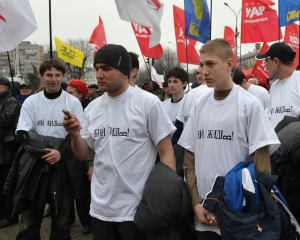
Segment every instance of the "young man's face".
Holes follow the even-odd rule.
[[[123,93],[128,87],[128,77],[118,70],[109,65],[102,63],[97,63],[96,65],[95,63],[96,76],[98,84],[100,88],[101,92],[107,92],[109,96],[114,97],[119,95]]]
[[[20,93],[22,96],[26,96],[32,93],[32,89],[28,87],[24,86],[21,88],[20,89]]]
[[[144,87],[146,91],[152,92],[153,90],[153,84],[151,80],[149,83],[144,83]]]
[[[217,90],[226,90],[222,88],[226,86],[232,81],[231,77],[232,59],[228,59],[224,62],[221,58],[214,54],[207,53],[203,53],[200,57],[201,61],[200,64],[202,67],[202,71],[203,77],[208,87],[212,87],[216,89]]]
[[[59,71],[56,69],[52,67],[50,70],[46,70],[42,76],[41,77],[45,84],[46,90],[49,93],[55,93],[59,91],[61,87],[61,85],[63,81],[64,76],[61,71]]]
[[[98,91],[94,88],[88,88],[88,95],[91,97],[95,97],[97,95],[96,91]]]
[[[201,84],[203,83],[204,79],[203,80],[202,69],[204,68],[200,67],[197,69],[197,75],[196,76],[198,84],[202,85]]]
[[[184,91],[184,87],[186,86],[187,82],[185,82],[183,83],[180,79],[176,78],[173,76],[168,79],[168,85],[170,92],[170,94],[176,94],[183,93]]]

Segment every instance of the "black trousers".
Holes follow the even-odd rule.
[[[134,223],[130,221],[126,222],[110,222],[104,221],[92,217],[91,216],[92,220],[93,240],[146,240],[146,238],[144,234],[138,230],[138,229]]]
[[[5,182],[10,170],[10,165],[8,164],[0,164],[0,218],[2,218],[13,221],[17,219],[19,217],[17,216],[11,218],[11,216],[13,208],[13,197],[4,195],[3,192]]]
[[[83,176],[82,174],[84,189],[84,197],[82,198],[76,199],[76,207],[78,216],[83,227],[91,227],[91,216],[89,215],[91,199],[91,185],[87,175],[87,172],[88,168],[84,160],[82,163],[81,161],[82,167],[83,172],[82,170]]]
[[[214,232],[208,231],[198,231],[196,232],[198,240],[222,240],[222,237],[218,234]]]
[[[55,216],[54,207],[51,207],[51,233],[49,239],[52,240],[67,240],[71,239],[70,233],[71,227],[71,210],[73,202],[73,198],[70,186],[68,182],[63,190],[61,206],[57,216]],[[33,209],[28,211],[21,214],[20,225],[19,233],[17,235],[16,240],[40,240],[40,233],[41,225],[43,218],[44,207],[41,209]]]

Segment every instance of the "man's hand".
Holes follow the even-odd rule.
[[[201,203],[197,203],[194,207],[194,211],[197,221],[202,224],[206,226],[218,226],[218,225],[217,221],[213,221],[213,217],[215,218],[214,214],[210,212],[203,208],[202,204]]]
[[[72,138],[76,138],[76,137],[80,136],[80,131],[82,128],[82,127],[79,121],[74,114],[73,116],[72,114],[73,118],[69,119],[66,115],[64,118],[63,125],[65,129],[70,135]]]
[[[57,163],[57,162],[61,160],[61,156],[59,152],[60,151],[58,151],[54,149],[46,148],[43,150],[50,152],[47,154],[40,158],[43,159],[51,165],[53,165]]]
[[[92,180],[92,176],[94,168],[95,167],[91,166],[88,168],[87,175],[89,179],[90,182]]]

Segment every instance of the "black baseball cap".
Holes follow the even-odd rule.
[[[256,59],[264,59],[269,57],[273,58],[276,57],[280,60],[287,61],[294,61],[296,54],[296,53],[291,46],[285,43],[281,42],[277,42],[277,43],[272,44],[268,50],[267,49],[266,53],[262,54],[256,56]]]
[[[27,87],[31,89],[33,88],[28,84],[25,83],[20,85],[20,89],[23,87]]]
[[[90,88],[98,89],[98,86],[96,84],[92,84],[87,87]]]

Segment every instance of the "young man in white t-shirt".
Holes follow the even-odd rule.
[[[277,78],[270,89],[269,109],[269,118],[274,128],[275,128],[280,121],[286,116],[296,117],[299,118],[300,114],[300,72],[294,69],[294,61],[296,53],[291,46],[282,42],[272,44],[266,53],[256,56],[257,59],[264,59],[267,68],[272,78]],[[276,184],[288,203],[291,211],[297,220],[300,221],[300,192],[298,187],[300,183],[299,168],[299,164],[292,161],[290,156],[280,156],[275,153],[271,161],[272,165],[272,174],[278,175],[278,180]],[[288,143],[282,143],[283,145]],[[295,146],[291,146],[292,149]]]
[[[136,209],[141,199],[145,183],[155,163],[157,150],[161,161],[175,171],[175,160],[169,135],[176,130],[163,108],[162,104],[158,98],[152,94],[135,87],[129,85],[128,80],[131,70],[131,62],[130,57],[126,49],[121,45],[108,44],[99,49],[94,58],[94,64],[99,88],[105,93],[99,98],[90,103],[84,112],[84,121],[79,121],[74,114],[72,119],[65,119],[64,125],[72,138],[72,148],[79,161],[87,158],[92,149],[95,150],[94,169],[91,185],[91,194],[92,198],[90,212],[92,219],[93,237],[98,240],[115,239],[142,240],[146,237],[138,230],[133,221]]]
[[[268,107],[269,94],[267,90],[264,88],[263,87],[252,84],[246,81],[246,77],[244,73],[239,69],[235,69],[235,71],[233,77],[233,82],[238,85],[244,89],[252,95],[258,99],[259,99],[265,109],[269,108]]]
[[[38,179],[39,182],[32,200],[31,201],[31,209],[21,214],[20,229],[16,239],[21,240],[40,239],[40,230],[45,204],[50,202],[51,210],[51,233],[49,239],[71,239],[70,233],[71,225],[71,207],[75,198],[83,196],[83,188],[79,188],[81,172],[77,172],[77,167],[78,161],[73,154],[71,148],[71,140],[63,126],[64,115],[61,109],[66,108],[71,112],[76,114],[79,120],[83,118],[83,109],[78,99],[62,90],[61,86],[65,73],[65,69],[62,63],[58,60],[50,59],[41,64],[39,72],[45,85],[45,90],[28,97],[22,106],[17,128],[18,141],[22,142],[29,131],[34,130],[40,135],[47,137],[51,137],[57,141],[63,140],[61,145],[57,149],[45,148],[48,153],[36,161],[44,161],[43,169]],[[68,161],[67,166],[72,165],[72,176],[68,176],[66,168],[66,161]],[[73,195],[77,191],[82,193],[82,194],[77,196]],[[39,189],[44,189],[44,191],[39,191]],[[24,172],[19,175],[23,176]]]
[[[171,94],[173,94],[171,98],[164,101],[163,104],[165,110],[173,123],[174,125],[179,110],[184,102],[186,95],[184,94],[184,90],[187,84],[188,80],[188,76],[187,72],[183,69],[178,67],[176,67],[172,69],[166,74],[166,78],[168,82],[168,86]]]
[[[191,191],[192,197],[193,207],[195,215],[195,226],[197,233],[198,239],[213,240],[222,239],[216,222],[212,221],[214,215],[203,208],[201,201],[211,189],[215,176],[224,176],[240,161],[253,162],[259,171],[270,172],[270,167],[269,154],[272,153],[279,144],[277,137],[259,101],[243,89],[234,84],[231,77],[231,70],[233,66],[233,53],[229,44],[223,39],[216,39],[206,43],[200,50],[200,64],[203,68],[202,73],[206,82],[208,87],[212,87],[215,90],[198,99],[191,112],[190,117],[178,143],[186,149],[184,167],[186,179]]]

